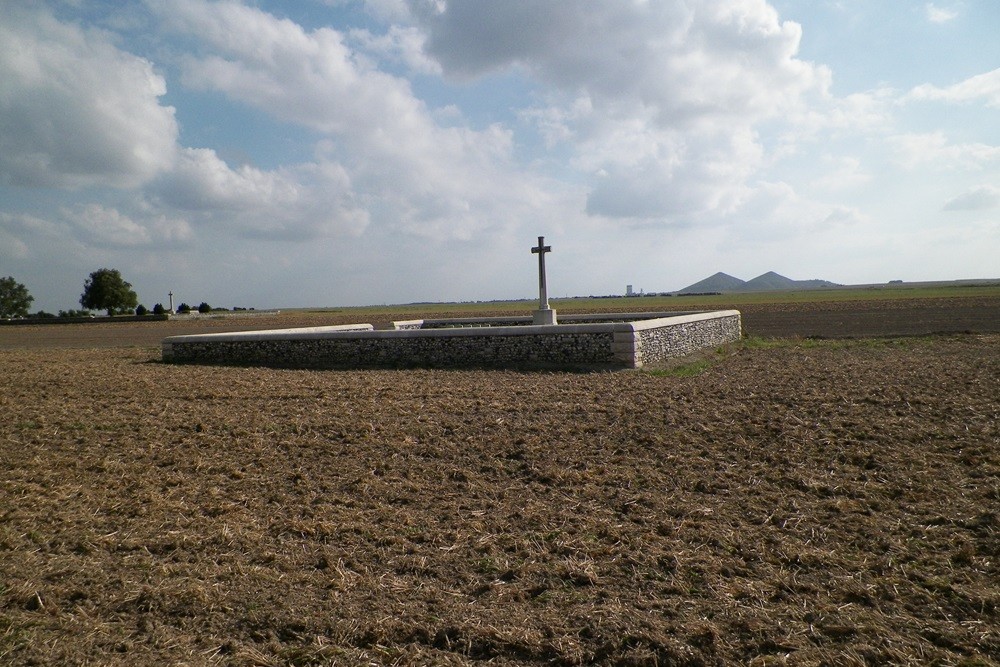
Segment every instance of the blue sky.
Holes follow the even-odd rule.
[[[534,244],[540,234],[550,243],[548,291],[553,296],[623,293],[627,283],[648,291],[676,290],[720,270],[745,279],[773,270],[795,279],[821,278],[845,284],[1000,277],[1000,5],[993,0],[771,0],[508,0],[494,3],[465,0],[181,0],[0,2],[0,273],[24,283],[36,299],[32,309],[76,309],[85,278],[98,267],[118,268],[149,308],[173,291],[176,302],[264,308],[523,298],[537,295]]]

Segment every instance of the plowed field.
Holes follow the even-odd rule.
[[[160,363],[157,342],[177,321],[153,325],[95,325],[1,328],[0,341],[0,665],[602,664],[607,665],[763,665],[1000,664],[1000,333],[837,340],[755,340],[716,352],[700,372],[524,373],[497,371],[324,371],[172,366]]]

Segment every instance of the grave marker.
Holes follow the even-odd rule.
[[[551,246],[544,245],[544,236],[538,236],[538,246],[531,249],[532,254],[538,254],[539,258],[539,308],[533,314],[533,323],[536,325],[557,324],[556,311],[551,309],[548,301],[544,257],[547,252],[551,252]]]

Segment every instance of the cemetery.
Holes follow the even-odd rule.
[[[704,313],[666,313],[649,319],[648,314],[634,314],[635,319],[622,321],[619,315],[608,315],[606,321],[594,321],[596,316],[582,316],[587,322],[573,325],[567,317],[562,324],[546,325],[512,322],[496,327],[483,320],[445,320],[396,322],[393,330],[377,331],[369,324],[345,325],[262,331],[200,334],[168,337],[162,343],[162,360],[175,363],[246,364],[285,367],[573,367],[636,368],[736,341],[740,336],[740,313],[732,310]]]
[[[284,367],[491,367],[510,368],[539,367],[638,368],[740,340],[741,324],[739,311],[645,313],[569,315],[559,318],[548,302],[544,256],[552,247],[544,245],[544,236],[531,251],[539,256],[539,308],[529,317],[410,320],[393,322],[391,330],[375,330],[371,323],[261,331],[200,334],[166,337],[162,344],[162,360],[174,363],[257,365]]]

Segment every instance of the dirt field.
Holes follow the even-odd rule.
[[[522,373],[495,371],[322,371],[169,366],[159,363],[159,339],[182,323],[0,328],[0,665],[602,664],[607,665],[1000,665],[1000,334],[984,333],[879,339],[752,341],[718,353],[704,372]],[[788,335],[858,336],[896,334],[894,322],[916,322],[934,332],[952,303],[907,309],[898,305],[802,308],[782,326],[781,309],[744,310],[747,331],[764,336],[767,323]],[[997,331],[997,304],[981,326],[947,316],[955,331]],[[202,321],[183,325],[200,330],[233,326]]]

